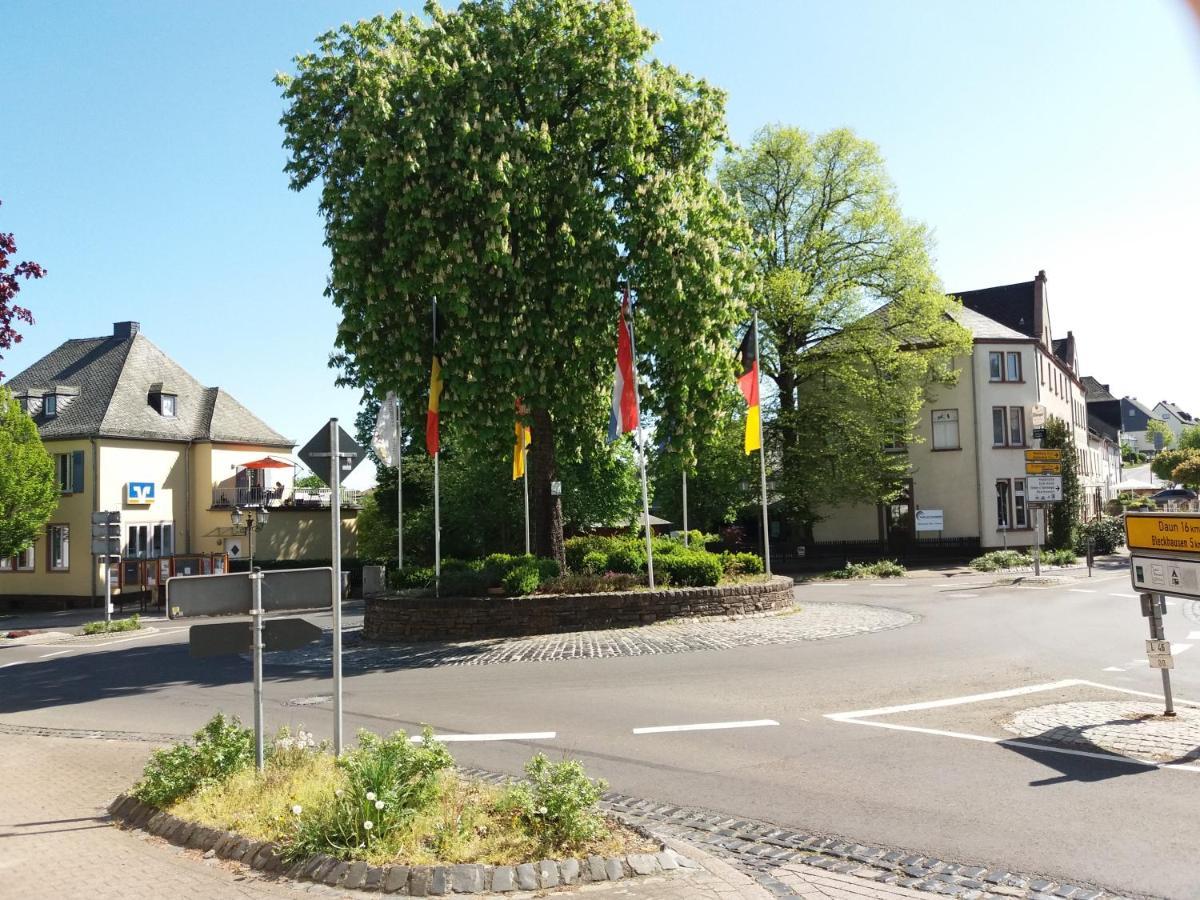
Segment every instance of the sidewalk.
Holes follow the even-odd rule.
[[[135,831],[123,831],[110,823],[104,807],[137,778],[152,745],[142,742],[80,739],[0,734],[0,793],[0,879],[5,895],[29,898],[90,898],[119,900],[170,896],[172,900],[261,897],[365,897],[364,893],[276,880],[180,849]],[[700,864],[677,875],[584,886],[560,893],[639,900],[761,900],[780,895],[784,885],[796,896],[818,900],[896,900],[929,896],[901,888],[874,884],[854,877],[797,866],[776,870],[776,889],[771,892],[728,864],[686,844],[672,844],[675,850]],[[515,893],[503,896],[524,899],[535,895]]]

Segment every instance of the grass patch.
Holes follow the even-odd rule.
[[[82,634],[91,635],[135,631],[141,628],[140,618],[137,613],[127,619],[116,619],[109,621],[97,621],[86,623],[83,627]]]

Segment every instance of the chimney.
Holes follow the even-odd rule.
[[[127,340],[139,333],[140,329],[140,323],[132,321],[114,322],[113,329],[113,336],[120,339]]]

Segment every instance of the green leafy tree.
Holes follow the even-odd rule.
[[[1200,450],[1200,426],[1190,426],[1182,429],[1178,444],[1178,449],[1185,449]]]
[[[1064,420],[1050,415],[1045,426],[1046,434],[1042,444],[1043,448],[1060,450],[1062,459],[1062,501],[1050,504],[1047,509],[1047,537],[1048,547],[1057,549],[1072,548],[1083,502],[1083,491],[1079,480],[1076,447],[1072,430]]]
[[[1160,445],[1156,438],[1161,436],[1161,448],[1165,450],[1170,448],[1174,441],[1174,435],[1169,426],[1159,420],[1152,419],[1148,421],[1146,429],[1147,441],[1157,447]]]
[[[775,483],[790,511],[806,526],[817,520],[823,507],[853,501],[875,502],[893,497],[909,467],[905,455],[886,452],[888,447],[912,441],[919,410],[933,387],[956,380],[955,358],[969,353],[970,335],[947,315],[955,303],[944,294],[932,267],[930,235],[924,226],[904,218],[877,146],[843,129],[816,136],[792,127],[775,126],[762,129],[748,148],[727,158],[718,177],[726,191],[739,197],[758,240],[762,288],[756,299],[762,322],[762,367],[775,383],[775,418],[768,431],[768,443],[776,452]]]
[[[35,424],[6,388],[0,387],[0,557],[12,556],[28,548],[39,535],[58,505],[59,495],[52,458],[43,445]]]
[[[282,120],[291,186],[298,190],[321,181],[320,205],[332,259],[328,293],[341,312],[335,359],[344,380],[374,393],[393,388],[407,409],[424,411],[429,382],[431,305],[435,299],[441,320],[437,349],[443,363],[442,422],[479,451],[502,454],[511,444],[515,398],[524,400],[532,427],[531,486],[537,553],[563,559],[561,502],[549,492],[564,456],[575,456],[600,439],[612,376],[619,282],[631,283],[636,300],[638,369],[655,384],[645,397],[646,410],[685,408],[693,431],[712,428],[710,400],[734,375],[729,345],[752,272],[743,250],[750,238],[724,194],[707,176],[725,139],[724,93],[649,56],[655,36],[638,25],[626,0],[472,0],[451,13],[427,4],[427,21],[400,14],[344,26],[318,38],[318,52],[296,58],[297,76],[278,76],[287,105]]]
[[[1194,453],[1174,468],[1172,475],[1172,479],[1175,483],[1194,490],[1200,489],[1200,453]]]
[[[1128,441],[1122,441],[1120,447],[1122,462],[1127,465],[1141,465],[1145,460],[1144,456]]]
[[[1151,470],[1154,475],[1165,481],[1175,481],[1174,472],[1178,466],[1200,455],[1200,451],[1189,449],[1174,449],[1163,451],[1155,455],[1151,463]]]
[[[294,488],[299,489],[319,489],[327,487],[324,481],[317,474],[311,474],[294,479]]]

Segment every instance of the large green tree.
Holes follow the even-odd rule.
[[[1177,467],[1195,457],[1200,457],[1200,450],[1180,448],[1162,451],[1156,454],[1151,462],[1151,472],[1161,480],[1175,482],[1174,473]]]
[[[703,431],[712,427],[711,398],[733,375],[728,345],[752,271],[743,250],[750,237],[723,193],[708,177],[725,137],[724,93],[649,56],[655,37],[636,23],[628,0],[474,0],[449,13],[427,4],[427,21],[398,14],[342,27],[318,38],[318,52],[297,57],[295,76],[279,76],[287,106],[282,121],[294,189],[321,182],[320,204],[332,259],[328,293],[342,313],[335,360],[345,379],[370,391],[396,390],[406,409],[423,410],[429,382],[431,304],[436,301],[441,320],[437,350],[443,361],[442,417],[466,442],[500,451],[510,445],[515,398],[524,400],[532,430],[531,478],[537,552],[562,558],[562,507],[549,488],[559,475],[560,455],[578,455],[600,439],[612,377],[619,282],[630,284],[637,300],[637,366],[656,386],[645,397],[646,410],[687,409],[686,426]]]
[[[52,458],[43,446],[35,424],[6,388],[0,387],[0,557],[11,556],[27,548],[39,535],[57,506],[59,497]]]
[[[925,227],[903,217],[878,147],[842,128],[817,136],[792,127],[775,126],[762,129],[747,148],[727,158],[720,167],[720,184],[739,199],[761,244],[757,259],[763,286],[755,301],[762,321],[763,369],[774,382],[775,416],[767,440],[776,452],[775,484],[790,511],[804,524],[812,525],[823,507],[851,501],[877,502],[893,497],[909,467],[906,455],[888,451],[912,440],[919,409],[935,387],[956,379],[955,359],[969,352],[970,336],[948,316],[955,302],[944,295],[931,261],[931,238]]]

